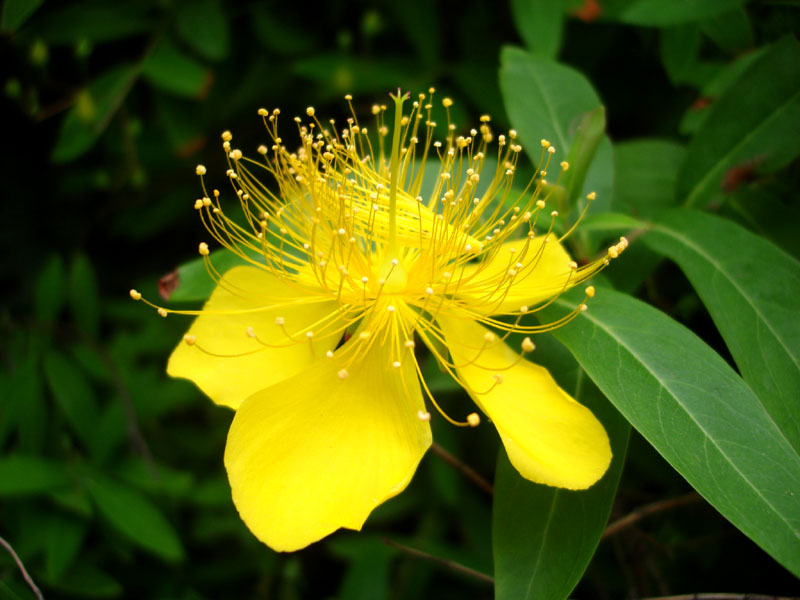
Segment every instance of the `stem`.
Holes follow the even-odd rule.
[[[686,504],[693,503],[703,499],[697,492],[691,492],[675,498],[660,501],[645,505],[637,508],[630,513],[611,523],[602,534],[603,539],[613,535],[648,516]]]
[[[434,442],[431,446],[432,451],[460,473],[489,495],[493,495],[493,486],[477,472],[469,466],[465,464],[448,452],[438,444]]]
[[[392,140],[390,163],[389,218],[389,258],[397,258],[396,227],[396,214],[397,192],[399,173],[400,147],[400,139],[402,123],[402,105],[409,94],[402,94],[399,88],[396,96],[390,95],[394,102],[395,106],[395,113]]]
[[[420,550],[406,546],[387,538],[382,538],[385,544],[400,550],[410,555],[436,563],[445,567],[451,570],[490,584],[494,584],[494,579],[488,575],[470,568],[451,560],[435,556]]]
[[[38,600],[43,600],[43,595],[25,568],[21,560],[13,548],[4,538],[0,536],[0,545],[2,545],[13,558],[22,574],[24,579],[35,595]]]

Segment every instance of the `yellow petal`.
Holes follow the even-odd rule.
[[[333,359],[324,359],[305,371],[259,392],[247,399],[237,411],[229,434],[225,460],[235,504],[243,520],[257,537],[276,551],[292,551],[302,548],[342,527],[358,530],[375,507],[403,490],[410,480],[422,456],[431,443],[430,426],[417,416],[424,406],[413,363],[409,360],[393,369],[388,351],[377,346],[348,367],[341,356],[343,350],[358,342],[352,341],[341,349]]]
[[[522,476],[534,482],[571,489],[585,489],[600,479],[607,469],[611,458],[609,441],[604,428],[588,409],[574,400],[557,385],[547,370],[526,360],[519,361],[519,354],[499,339],[487,344],[485,336],[488,330],[477,323],[454,316],[440,316],[437,321],[444,333],[446,342],[460,378],[467,384],[470,395],[495,424],[511,462]],[[503,380],[499,384],[494,375],[499,375]]]
[[[315,326],[327,316],[336,313],[336,301],[323,300],[299,304],[293,303],[302,292],[273,275],[257,268],[241,266],[227,272],[203,309],[209,312],[198,316],[186,334],[193,344],[182,341],[171,355],[167,369],[168,375],[190,379],[216,403],[236,409],[243,400],[257,391],[299,372],[338,343],[340,335],[326,335],[322,326]],[[314,326],[314,352],[304,330]],[[339,325],[337,319],[326,326],[329,334]],[[281,327],[275,323],[279,316],[286,324]],[[254,312],[234,312],[269,307]],[[294,342],[287,336],[287,332],[298,341]]]
[[[475,300],[481,300],[484,308],[481,314],[496,314],[520,310],[521,306],[533,306],[568,288],[571,281],[578,282],[570,267],[571,258],[555,235],[539,236],[530,241],[523,239],[504,242],[489,259],[479,263],[470,263],[465,266],[459,295]],[[510,268],[518,272],[512,279],[509,275]]]

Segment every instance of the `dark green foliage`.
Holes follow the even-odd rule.
[[[796,3],[735,0],[512,0],[508,3],[338,0],[312,5],[207,0],[5,1],[0,12],[4,139],[0,226],[0,528],[47,598],[138,598],[194,600],[225,598],[514,598],[552,599],[641,597],[706,591],[800,595],[800,389],[798,316],[800,312],[800,48],[800,9]],[[591,190],[599,195],[569,246],[577,260],[589,259],[622,234],[632,245],[604,274],[588,310],[567,327],[537,337],[535,355],[576,398],[592,407],[610,434],[615,460],[602,482],[584,493],[529,484],[508,464],[491,423],[469,431],[449,427],[434,415],[434,437],[442,447],[496,485],[493,498],[430,452],[406,492],[376,509],[361,533],[341,532],[294,555],[276,554],[255,540],[235,513],[222,461],[231,412],[212,405],[191,383],[167,378],[165,361],[189,324],[177,315],[164,320],[126,295],[132,287],[185,308],[198,306],[214,288],[195,252],[207,235],[191,206],[203,193],[193,166],[205,163],[209,188],[226,184],[219,134],[229,128],[246,154],[267,141],[256,109],[281,107],[288,138],[292,117],[313,104],[320,115],[345,116],[344,93],[353,93],[360,114],[398,87],[421,91],[432,85],[456,101],[451,110],[460,133],[489,112],[495,134],[513,126],[533,164],[546,137],[573,167],[552,192],[568,225],[577,219]],[[428,360],[425,379],[445,407],[464,415],[472,407],[457,385]],[[683,497],[694,489],[703,494],[603,538],[605,526],[644,504]],[[34,598],[10,555],[0,548],[0,600]],[[410,555],[403,545],[495,577],[495,586],[435,561]],[[579,290],[548,307],[545,318],[560,316],[581,300]],[[221,271],[241,261],[226,250],[211,255]]]

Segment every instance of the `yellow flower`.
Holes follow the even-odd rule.
[[[628,245],[624,238],[599,259],[579,268],[552,232],[556,214],[548,211],[546,173],[555,149],[544,139],[537,174],[522,191],[511,187],[521,150],[513,130],[494,139],[488,115],[467,136],[456,136],[448,118],[445,139],[436,141],[431,88],[403,114],[404,97],[394,97],[393,127],[385,124],[386,106],[374,106],[375,135],[352,114],[345,126],[320,122],[310,107],[306,119],[295,118],[301,143],[294,153],[278,134],[278,111],[259,110],[272,143],[259,148],[260,159],[249,159],[231,145],[231,133],[221,135],[229,164],[228,177],[245,215],[238,223],[226,214],[216,189],[194,203],[210,235],[249,264],[218,274],[205,243],[198,249],[218,285],[202,311],[171,311],[153,305],[164,317],[169,311],[199,315],[169,360],[168,374],[193,380],[213,401],[236,410],[224,456],[235,505],[246,524],[259,539],[280,552],[300,549],[342,527],[360,530],[371,510],[404,489],[432,440],[426,401],[456,426],[477,426],[481,419],[473,411],[461,422],[441,412],[424,381],[417,351],[420,340],[444,369],[457,380],[496,427],[513,465],[528,480],[569,489],[587,488],[604,475],[611,457],[607,434],[591,412],[559,388],[547,370],[523,358],[535,349],[530,336],[512,346],[505,342],[512,333],[529,335],[559,327],[587,307],[583,301],[570,315],[554,323],[538,325],[524,318],[599,270]],[[432,191],[422,198],[423,178],[436,170]],[[536,224],[550,214],[550,225],[540,232]],[[265,174],[276,181],[276,189],[262,181]]]

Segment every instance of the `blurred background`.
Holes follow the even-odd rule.
[[[534,44],[521,21],[530,2],[329,0],[318,5],[224,0],[131,0],[76,2],[5,0],[2,9],[0,53],[3,150],[0,239],[0,534],[16,551],[47,598],[146,598],[192,600],[228,598],[491,598],[491,582],[407,551],[406,546],[492,575],[491,496],[434,453],[427,455],[408,490],[374,512],[362,533],[340,532],[302,552],[280,556],[258,542],[240,521],[232,504],[221,457],[232,412],[212,405],[191,383],[167,378],[165,361],[189,324],[179,318],[161,319],[127,297],[130,287],[156,299],[161,278],[196,256],[197,243],[207,237],[191,205],[201,193],[194,166],[205,163],[212,186],[224,184],[225,162],[219,133],[230,128],[241,148],[251,152],[267,139],[256,109],[280,107],[286,122],[312,104],[324,116],[343,118],[347,92],[363,114],[395,88],[422,92],[432,85],[455,100],[454,121],[466,130],[490,112],[497,132],[509,126],[497,78],[501,46]],[[749,2],[719,27],[688,31],[675,24],[633,24],[620,17],[629,1],[577,0],[557,3],[540,35],[556,47],[558,60],[584,72],[606,104],[608,131],[615,144],[638,138],[660,138],[665,162],[679,155],[726,82],[714,78],[737,59],[800,28],[799,2]],[[612,521],[644,504],[667,500],[666,509],[605,538],[575,598],[648,597],[688,591],[726,591],[800,595],[799,583],[694,494],[679,475],[634,432]],[[722,353],[726,352],[697,297],[675,267],[664,263],[631,290],[690,326]],[[437,444],[492,481],[499,443],[492,427],[458,431],[433,419]],[[0,549],[0,599],[34,598],[10,554]],[[779,199],[762,205],[789,225],[798,223],[798,209]],[[617,194],[636,195],[635,175],[616,165]],[[779,186],[797,191],[797,161],[785,168]],[[778,242],[797,257],[797,238],[783,227]],[[432,383],[439,395],[458,394],[443,378]],[[664,190],[675,184],[665,170]],[[753,169],[736,175],[750,182]],[[636,150],[623,154],[635,163]]]

